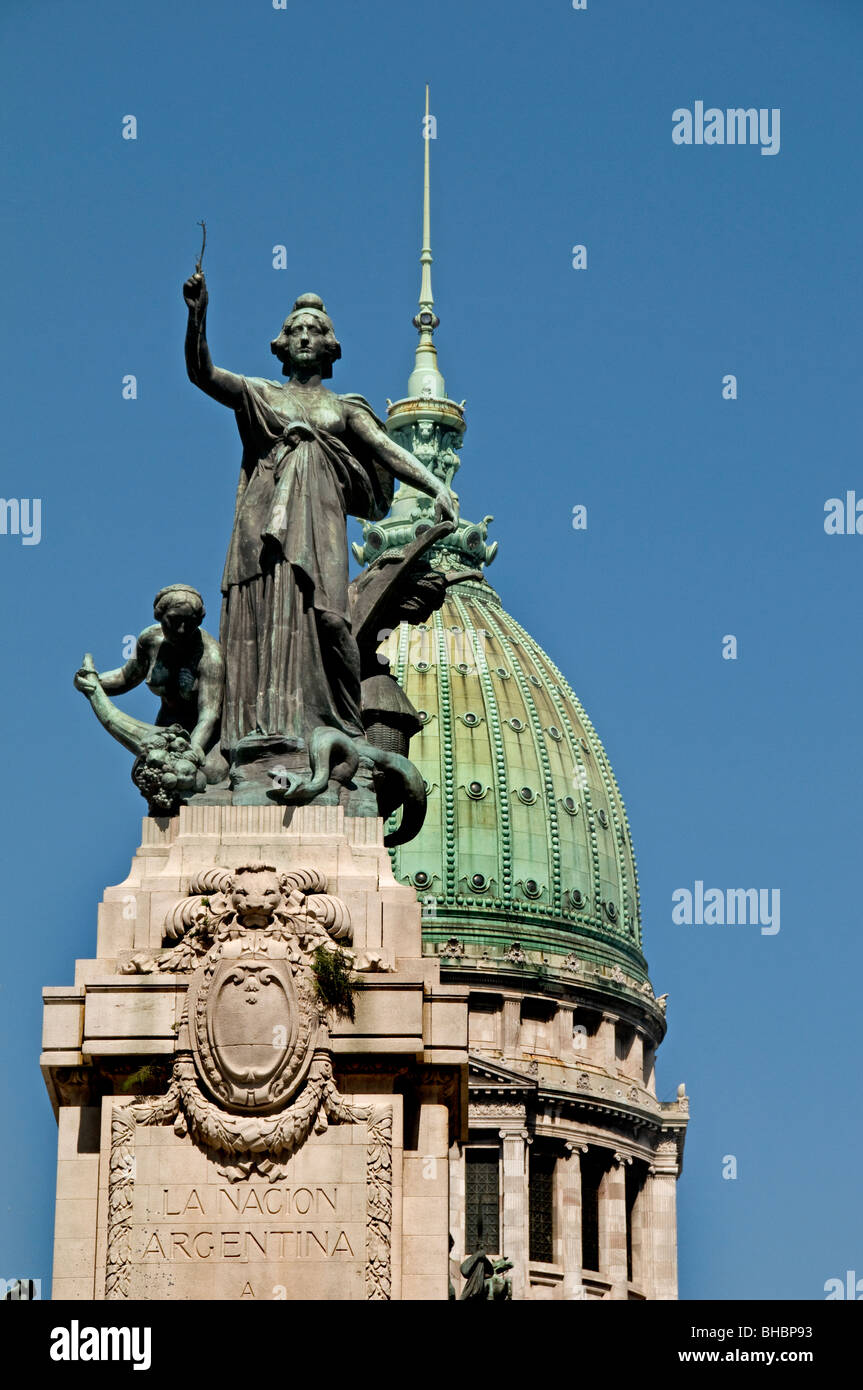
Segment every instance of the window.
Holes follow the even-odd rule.
[[[465,1251],[466,1255],[482,1252],[493,1254],[500,1254],[499,1207],[499,1149],[467,1149],[465,1157],[466,1187],[466,1214]]]
[[[630,1164],[625,1167],[626,1228],[627,1274],[628,1281],[632,1283],[634,1279],[633,1269],[640,1251],[634,1252],[633,1227],[634,1209],[638,1194],[642,1175],[640,1171],[641,1165]]]
[[[529,1258],[533,1261],[552,1263],[554,1259],[553,1236],[553,1187],[555,1163],[555,1156],[531,1149],[529,1167]]]
[[[655,1050],[645,1039],[643,1055],[643,1064],[642,1073],[643,1085],[648,1088],[652,1088],[655,1057]]]
[[[521,1013],[521,1047],[524,1052],[549,1055],[553,1055],[553,1028],[554,1008],[543,1002],[528,999],[523,1002]]]
[[[599,1189],[602,1177],[603,1167],[592,1150],[582,1156],[581,1173],[582,1203],[582,1265],[586,1270],[599,1272],[599,1228],[598,1215]]]
[[[615,1056],[617,1061],[625,1063],[629,1056],[635,1035],[633,1029],[623,1024],[617,1023],[615,1030]]]

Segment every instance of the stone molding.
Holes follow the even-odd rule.
[[[516,1104],[508,1104],[503,1103],[484,1103],[470,1104],[470,1114],[481,1118],[490,1117],[524,1119],[524,1106]]]

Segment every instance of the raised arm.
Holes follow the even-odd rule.
[[[435,499],[435,519],[455,523],[457,517],[455,501],[449,489],[432,474],[418,459],[395,443],[385,431],[360,407],[351,407],[348,413],[349,429],[373,450],[376,460],[397,479],[415,486]]]
[[[213,365],[206,337],[206,316],[208,297],[205,279],[202,272],[196,272],[184,283],[183,293],[189,312],[185,344],[186,367],[190,380],[204,392],[221,403],[235,409],[242,396],[242,377]]]

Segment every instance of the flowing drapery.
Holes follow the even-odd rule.
[[[227,668],[221,744],[228,756],[247,734],[294,736],[307,742],[314,727],[335,727],[354,737],[361,736],[359,656],[349,626],[346,515],[380,520],[392,501],[393,478],[356,442],[353,452],[339,436],[310,422],[294,394],[278,383],[244,377],[241,403],[235,410],[244,450],[231,539],[222,582],[223,604],[220,638]],[[287,426],[302,419],[309,436],[292,443]],[[361,397],[346,397],[353,407],[374,413]]]

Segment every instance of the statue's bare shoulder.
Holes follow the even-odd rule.
[[[155,623],[144,628],[140,633],[137,639],[139,649],[149,655],[156,651],[164,639],[164,634],[160,623]]]
[[[200,632],[202,644],[202,651],[199,668],[202,673],[221,673],[224,667],[224,658],[220,644],[213,636],[202,628]]]

